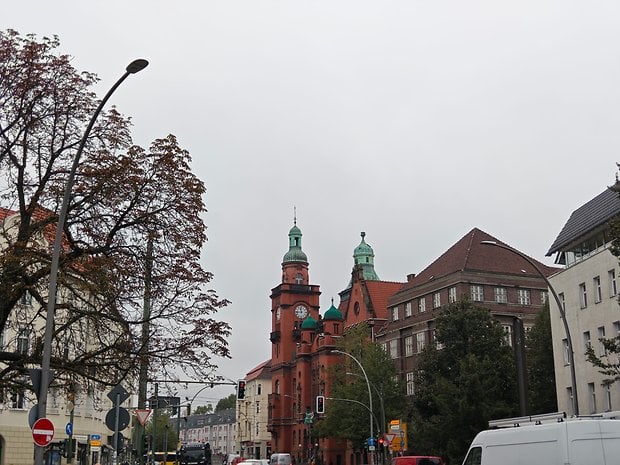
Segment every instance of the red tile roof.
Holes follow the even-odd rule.
[[[396,293],[399,289],[403,287],[403,283],[382,281],[365,281],[371,302],[377,318],[387,318],[387,304],[389,297]]]
[[[481,244],[482,241],[494,241],[500,244],[508,245],[478,228],[474,228],[425,269],[406,284],[403,289],[416,287],[432,280],[460,271],[476,271],[519,275],[521,276],[525,274],[539,276],[538,272],[526,261],[517,255],[507,250],[489,245]],[[547,277],[560,269],[550,267],[528,256]]]
[[[271,367],[271,359],[268,360],[264,362],[263,362],[251,370],[246,374],[245,381],[249,381],[260,378],[263,373],[268,369]]]

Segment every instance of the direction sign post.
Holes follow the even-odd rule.
[[[34,424],[32,428],[32,433],[35,444],[41,447],[45,447],[50,444],[54,436],[54,425],[48,418],[42,418],[37,420]]]

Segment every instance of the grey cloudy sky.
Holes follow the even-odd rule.
[[[23,34],[59,35],[62,51],[73,56],[75,68],[97,73],[102,80],[97,91],[102,95],[135,57],[147,58],[151,66],[125,82],[110,101],[133,118],[135,142],[146,147],[153,139],[173,133],[193,156],[195,173],[206,183],[208,243],[204,252],[204,266],[215,274],[213,287],[233,304],[219,316],[233,325],[232,360],[221,362],[220,374],[235,380],[270,356],[270,289],[278,284],[295,205],[312,283],[321,285],[323,312],[348,282],[360,230],[374,249],[376,268],[381,280],[404,281],[407,274],[420,271],[475,226],[541,260],[571,212],[612,184],[620,147],[620,5],[617,0],[581,1],[413,0],[235,1],[85,0],[20,1],[3,8],[0,23]],[[202,394],[199,400],[224,397],[232,390],[222,388]]]

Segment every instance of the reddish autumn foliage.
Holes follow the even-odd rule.
[[[205,185],[191,172],[189,153],[181,148],[173,135],[155,140],[148,149],[132,145],[129,120],[112,108],[101,114],[91,132],[77,173],[64,234],[60,268],[52,367],[57,373],[75,374],[88,380],[112,384],[136,375],[140,360],[148,359],[151,376],[166,376],[169,369],[199,378],[210,377],[214,369],[212,356],[229,356],[227,340],[231,327],[213,316],[229,303],[207,287],[213,276],[202,267],[200,254],[207,237],[203,220]],[[46,308],[51,244],[67,175],[82,134],[99,101],[91,89],[97,79],[95,74],[75,71],[68,56],[55,54],[58,39],[23,37],[11,30],[0,33],[0,295],[0,330],[12,335],[28,324],[40,342]],[[27,366],[40,363],[40,347],[34,346],[26,353],[0,352],[0,380],[12,379]],[[32,304],[22,305],[24,298],[32,296]]]

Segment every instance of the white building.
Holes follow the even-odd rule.
[[[271,393],[271,359],[255,367],[245,377],[245,395],[243,399],[237,401],[238,449],[244,458],[267,459],[271,454],[271,433],[267,430],[269,397]]]
[[[236,426],[236,420],[235,409],[231,408],[208,414],[190,415],[182,420],[180,426],[180,434],[181,440],[184,444],[191,443],[209,443],[214,454],[223,454],[225,455],[237,453]]]
[[[604,354],[600,339],[620,336],[620,306],[618,300],[618,280],[620,271],[617,258],[608,250],[611,243],[608,221],[620,215],[620,199],[617,193],[608,189],[573,212],[546,255],[556,254],[556,263],[566,268],[551,277],[550,281],[564,307],[573,347],[579,414],[586,415],[620,409],[620,383],[608,383],[608,378],[585,359],[586,348],[591,345],[599,356]],[[573,415],[573,395],[567,338],[556,302],[552,298],[550,304],[558,409]]]

